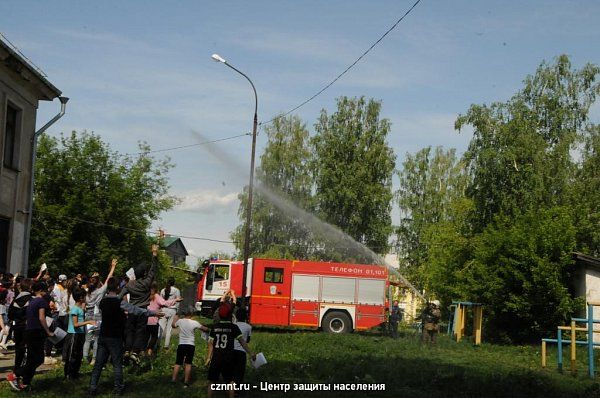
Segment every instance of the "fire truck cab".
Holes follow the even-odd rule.
[[[325,331],[333,333],[343,333],[372,328],[385,322],[385,309],[389,304],[388,297],[389,285],[387,268],[377,265],[373,265],[265,259],[250,259],[248,266],[246,288],[246,299],[249,304],[249,322],[255,325],[262,325],[321,328]],[[243,261],[214,261],[204,268],[202,277],[198,283],[196,308],[205,316],[212,316],[222,295],[230,288],[240,295],[242,288]]]

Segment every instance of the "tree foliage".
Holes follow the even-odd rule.
[[[289,204],[318,215],[322,219],[379,253],[386,253],[391,229],[391,180],[395,164],[395,154],[386,142],[390,122],[379,117],[381,105],[378,101],[343,97],[338,100],[338,109],[331,117],[323,110],[315,127],[316,132],[311,138],[305,124],[296,116],[276,118],[266,129],[268,142],[257,172],[258,187],[254,196],[250,247],[253,254],[277,258],[288,258],[357,261],[372,261],[364,253],[348,247],[348,239],[338,232],[323,226],[320,221],[296,211],[288,211]],[[247,198],[245,189],[240,196],[239,216],[241,223],[231,235],[239,251],[243,246]],[[274,195],[279,203],[273,204]]]
[[[600,90],[597,80],[600,69],[592,64],[574,70],[567,56],[560,56],[551,64],[543,62],[533,75],[524,79],[524,87],[506,102],[496,102],[489,105],[472,105],[466,113],[458,116],[455,126],[459,130],[467,125],[473,127],[474,135],[461,161],[441,163],[449,176],[458,163],[463,165],[466,177],[457,185],[466,188],[444,193],[444,185],[427,191],[428,183],[436,180],[428,177],[428,148],[408,158],[400,175],[401,188],[398,194],[402,213],[410,216],[400,222],[399,239],[411,262],[417,266],[417,278],[425,288],[446,302],[458,299],[485,303],[488,336],[505,341],[532,340],[576,314],[581,307],[581,299],[574,298],[572,290],[574,267],[570,254],[575,250],[597,255],[599,239],[597,228],[600,218],[598,194],[600,169],[598,127],[589,122],[589,111]]]
[[[571,254],[576,247],[575,230],[570,209],[562,207],[532,209],[516,217],[501,217],[473,239],[472,258],[465,272],[465,291],[468,296],[486,304],[488,327],[494,337],[507,341],[528,341],[548,331],[554,331],[557,325],[564,324],[568,317],[576,314],[580,301],[575,300],[568,289],[572,282],[574,267]]]
[[[477,226],[480,230],[494,219],[495,214],[516,215],[525,210],[564,204],[568,198],[568,187],[574,172],[574,163],[570,153],[588,118],[589,110],[599,91],[600,87],[595,80],[600,68],[588,64],[580,70],[573,70],[567,56],[562,55],[553,64],[541,63],[534,76],[528,76],[524,82],[524,88],[508,101],[494,103],[490,106],[473,104],[467,113],[458,117],[455,123],[457,130],[468,124],[474,128],[474,136],[465,155],[472,178],[469,195],[473,198],[478,216]]]
[[[340,97],[337,102],[337,111],[330,115],[323,109],[315,127],[316,133],[312,140],[314,155],[312,162],[315,188],[315,209],[322,219],[336,226],[360,243],[381,254],[387,253],[389,245],[388,239],[392,231],[391,216],[392,180],[396,157],[387,140],[390,129],[389,119],[380,119],[381,103],[372,99],[367,101],[364,97],[356,98]],[[335,250],[344,254],[344,247]]]
[[[401,213],[401,218],[396,231],[397,240],[396,245],[402,261],[402,267],[415,284],[424,287],[426,274],[422,269],[427,262],[427,252],[430,247],[424,238],[429,226],[434,224],[438,225],[451,220],[454,216],[452,206],[457,199],[464,197],[468,181],[465,165],[457,156],[454,148],[447,151],[440,147],[434,149],[427,147],[414,154],[407,154],[402,169],[398,172],[400,183],[396,195]]]
[[[253,195],[251,242],[252,255],[268,256],[270,258],[307,258],[310,240],[310,233],[301,221],[293,218],[271,203],[261,194],[261,190],[269,190],[302,208],[310,208],[312,200],[312,183],[308,167],[311,154],[309,146],[309,133],[301,119],[296,116],[274,118],[273,123],[265,127],[268,143],[260,159],[260,165],[255,173],[258,184]],[[243,250],[245,234],[247,201],[247,188],[239,195],[240,203],[238,213],[241,223],[231,235],[239,251]]]
[[[150,242],[145,232],[161,212],[171,209],[177,199],[168,195],[167,171],[173,166],[169,160],[158,160],[148,156],[133,157],[120,155],[112,151],[98,136],[85,132],[73,134],[56,138],[42,136],[39,142],[35,174],[36,180],[30,254],[31,262],[35,264],[45,262],[66,274],[82,273],[105,270],[113,257],[119,258],[119,269],[126,269],[149,256]],[[150,150],[146,144],[140,144],[140,151]]]
[[[573,200],[572,200],[576,222],[578,226],[578,241],[580,250],[595,256],[600,256],[600,152],[600,125],[589,126],[583,138],[583,144],[581,154],[581,161],[577,170],[576,178],[573,184],[572,190]]]

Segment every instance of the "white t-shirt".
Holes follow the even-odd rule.
[[[248,342],[250,335],[251,337],[251,334],[252,326],[245,322],[236,322],[236,324],[239,328],[245,341]],[[236,350],[245,352],[244,348],[241,345],[238,340],[239,339],[235,339],[234,344],[234,349]]]
[[[191,319],[184,318],[178,320],[174,325],[179,328],[179,344],[182,345],[182,344],[195,345],[195,337],[194,333],[195,329],[200,329],[202,325],[198,322]]]
[[[60,316],[67,316],[67,308],[68,304],[67,297],[68,294],[66,289],[59,287],[59,284],[56,284],[54,287],[51,295],[55,302],[59,317]]]

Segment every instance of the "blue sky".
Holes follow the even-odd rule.
[[[259,95],[259,120],[265,120],[304,101],[349,65],[402,15],[415,1],[317,1],[287,2],[105,1],[99,2],[47,1],[0,2],[0,31],[47,73],[49,79],[70,98],[66,116],[50,129],[49,135],[85,129],[99,134],[114,149],[123,153],[136,152],[138,141],[147,141],[154,150],[199,142],[194,130],[211,140],[251,131],[253,100],[251,88],[243,78],[209,58],[217,52],[253,79]],[[566,52],[578,68],[587,62],[600,64],[600,27],[597,22],[600,6],[598,1],[423,1],[391,34],[351,71],[322,95],[296,112],[311,130],[320,110],[335,111],[335,97],[366,95],[383,101],[382,116],[391,119],[392,128],[389,141],[398,156],[398,167],[406,154],[431,144],[464,150],[471,136],[467,130],[459,134],[453,130],[454,119],[473,103],[488,103],[509,98],[542,61]],[[171,192],[183,199],[182,204],[156,222],[171,234],[226,239],[237,223],[237,195],[246,180],[244,172],[236,173],[212,158],[204,147],[168,152],[176,165],[170,176]],[[250,138],[245,137],[220,144],[220,148],[235,163],[249,164]],[[199,257],[213,250],[233,250],[231,245],[184,239],[191,252]],[[58,111],[58,103],[42,103],[37,122],[40,126]],[[266,141],[259,135],[259,154]],[[600,110],[594,107],[594,119],[600,119]]]

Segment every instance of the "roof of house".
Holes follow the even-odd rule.
[[[600,270],[600,258],[597,258],[592,256],[577,252],[573,252],[572,255],[573,259],[575,260],[577,264],[581,264],[585,266],[586,267],[592,268],[598,270]]]
[[[163,238],[162,237],[160,244],[161,248],[167,248],[174,244],[179,240],[187,256],[188,252],[185,246],[179,237],[173,236],[167,236]]]
[[[164,237],[161,241],[161,246],[166,247],[170,246],[178,240],[180,239],[179,237],[171,236],[166,236],[168,237]]]
[[[11,69],[25,80],[32,83],[32,78],[38,81],[35,85],[42,95],[41,95],[40,99],[47,100],[52,100],[63,93],[51,83],[49,81],[39,67],[34,64],[24,55],[4,36],[0,33],[0,61],[10,69]]]

